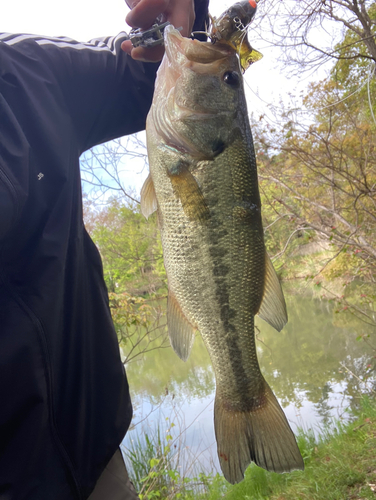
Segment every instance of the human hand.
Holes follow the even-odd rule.
[[[158,16],[162,15],[162,22],[168,21],[176,28],[182,27],[181,34],[187,38],[191,33],[195,17],[193,0],[126,0],[128,6],[132,9],[128,14],[125,21],[133,28],[140,28],[144,30],[150,28]],[[139,47],[134,48],[130,40],[122,42],[121,48],[127,53],[131,55],[133,59],[151,62],[161,61],[164,51],[164,46],[159,46],[148,48]]]

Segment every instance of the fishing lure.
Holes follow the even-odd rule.
[[[258,0],[244,0],[233,5],[222,14],[218,19],[212,18],[212,27],[209,36],[212,43],[225,43],[232,46],[238,52],[240,60],[241,66],[244,72],[249,66],[263,57],[261,53],[254,49],[250,44],[247,35],[247,29],[254,17],[257,9],[257,4]]]

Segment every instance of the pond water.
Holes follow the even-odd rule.
[[[365,342],[356,340],[360,335],[371,332],[370,327],[346,312],[338,312],[332,303],[302,296],[286,295],[289,321],[280,334],[260,319],[255,320],[259,329],[257,347],[259,363],[263,374],[281,404],[293,430],[300,428],[311,429],[317,434],[323,425],[328,425],[335,419],[348,419],[347,409],[353,407],[367,387],[363,381],[367,373],[368,389],[375,386],[375,353]],[[133,424],[122,445],[130,448],[131,442],[144,435],[155,436],[158,426],[162,434],[170,432],[174,439],[173,445],[180,456],[180,464],[183,473],[190,475],[190,470],[219,471],[213,421],[213,405],[215,389],[215,382],[210,360],[201,337],[197,335],[190,357],[186,363],[182,362],[171,348],[159,349],[147,353],[126,367],[131,390],[134,409]],[[176,425],[169,431],[171,421]]]

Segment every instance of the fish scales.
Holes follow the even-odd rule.
[[[256,162],[238,58],[234,49],[224,44],[210,44],[182,38],[178,31],[168,27],[165,32],[166,53],[158,73],[153,103],[147,121],[147,137],[150,174],[142,190],[142,211],[147,216],[157,209],[169,290],[167,316],[169,334],[172,346],[183,360],[187,360],[197,329],[202,336],[212,362],[216,380],[214,418],[219,460],[226,479],[233,483],[241,481],[247,466],[252,461],[269,470],[284,472],[304,466],[292,432],[280,406],[261,373],[257,359],[254,329],[254,316],[258,314],[279,330],[287,320],[283,294],[264,245]]]

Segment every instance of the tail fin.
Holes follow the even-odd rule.
[[[217,442],[219,459],[222,471],[227,481],[233,484],[239,482],[243,479],[245,470],[252,460],[259,466],[267,470],[280,473],[289,472],[295,469],[304,469],[304,464],[293,433],[283,412],[274,394],[265,381],[265,392],[262,405],[253,410],[244,412],[230,410],[228,404],[224,404],[218,397],[215,401],[214,414],[215,431]]]

